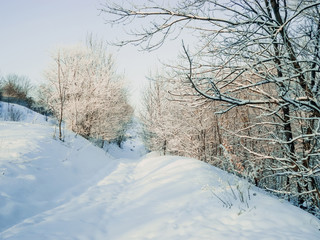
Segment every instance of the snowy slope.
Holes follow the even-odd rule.
[[[53,119],[49,119],[44,116],[29,109],[21,106],[17,104],[2,102],[0,100],[0,121],[21,121],[27,123],[33,123],[45,125],[51,124],[54,122]]]
[[[138,139],[133,138],[124,144],[124,150],[116,149],[115,145],[109,147],[109,154],[91,144],[82,138],[71,133],[67,133],[67,138],[63,143],[53,138],[54,126],[17,122],[0,122],[0,239],[104,239],[220,239],[320,239],[320,221],[309,214],[287,203],[267,195],[262,191],[235,177],[199,161],[182,157],[162,156],[152,153],[140,158],[138,157],[143,151]]]
[[[0,125],[0,223],[0,231],[8,227],[15,224],[24,219],[40,212],[56,206],[66,201],[79,191],[83,191],[83,187],[91,185],[91,179],[104,168],[106,169],[103,174],[111,169],[106,159],[106,155],[104,151],[98,149],[79,137],[69,138],[69,142],[63,144],[52,138],[54,131],[53,127],[42,126],[25,123],[1,122]]]

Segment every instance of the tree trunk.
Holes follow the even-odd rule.
[[[63,141],[62,130],[63,110],[64,104],[63,106],[64,99],[63,92],[64,90],[62,86],[61,77],[61,73],[60,56],[60,51],[58,54],[57,65],[58,63],[58,79],[59,95],[60,105],[59,122],[59,140]]]

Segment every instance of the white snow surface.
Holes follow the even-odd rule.
[[[0,101],[0,121],[10,121],[13,119],[11,118],[16,118],[26,123],[43,124],[47,125],[50,123],[49,122],[53,124],[55,122],[52,118],[48,118],[25,107],[23,107],[17,104],[8,103]]]
[[[107,152],[93,145],[81,137],[67,131],[65,143],[55,139],[55,127],[42,120],[34,121],[36,114],[32,117],[31,111],[27,122],[0,121],[0,239],[30,240],[45,239],[111,240],[150,239],[221,239],[301,239],[316,240],[320,239],[320,221],[313,216],[252,186],[243,180],[197,160],[173,156],[161,156],[155,152],[142,156],[144,150],[140,140],[131,132],[132,137],[120,149],[113,145],[106,146]]]

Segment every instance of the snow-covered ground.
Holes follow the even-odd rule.
[[[21,122],[38,124],[45,125],[52,124],[55,122],[52,118],[48,118],[27,108],[23,107],[19,105],[10,103],[2,102],[0,100],[0,121],[17,121]]]
[[[320,239],[320,221],[313,216],[293,206],[286,202],[265,194],[264,192],[233,176],[199,161],[181,157],[159,156],[156,152],[141,156],[144,152],[141,142],[134,136],[125,143],[122,150],[113,145],[107,146],[108,153],[96,147],[81,137],[66,131],[66,142],[61,142],[55,139],[55,128],[41,117],[31,113],[23,122],[0,121],[0,239],[21,239],[25,240],[50,239],[104,239],[138,239],[250,239]]]

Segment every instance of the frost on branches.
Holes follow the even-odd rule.
[[[52,57],[52,62],[45,73],[48,83],[45,87],[42,88],[43,98],[54,114],[57,118],[59,123],[59,139],[63,139],[61,128],[63,121],[73,131],[87,138],[91,138],[109,141],[116,140],[123,132],[127,125],[130,121],[133,113],[133,109],[128,103],[127,97],[123,82],[114,72],[114,63],[112,57],[106,54],[105,46],[101,43],[90,40],[87,47],[80,45],[68,47],[60,48],[56,50]]]
[[[158,49],[167,38],[176,37],[180,31],[191,29],[198,40],[195,50],[183,43],[181,49],[185,57],[184,64],[180,63],[173,67],[180,72],[179,80],[183,77],[193,91],[194,101],[202,98],[215,103],[213,111],[224,116],[219,121],[219,130],[225,134],[219,141],[224,161],[236,164],[238,170],[244,169],[248,173],[247,177],[258,185],[285,197],[295,204],[320,215],[320,94],[320,2],[301,0],[294,1],[280,0],[250,0],[202,1],[190,0],[173,3],[150,1],[144,4],[130,4],[120,5],[114,1],[107,1],[102,10],[112,24],[126,23],[128,28],[133,21],[149,20],[150,24],[140,29],[130,29],[130,40],[118,41],[119,45],[135,44],[146,50]],[[186,138],[179,142],[196,141],[186,130],[190,125],[181,125]],[[185,97],[191,95],[181,88],[180,96]],[[173,139],[177,136],[167,133],[165,136]],[[202,114],[200,110],[194,114]],[[166,143],[171,142],[167,138]],[[208,147],[214,149],[213,145]]]

